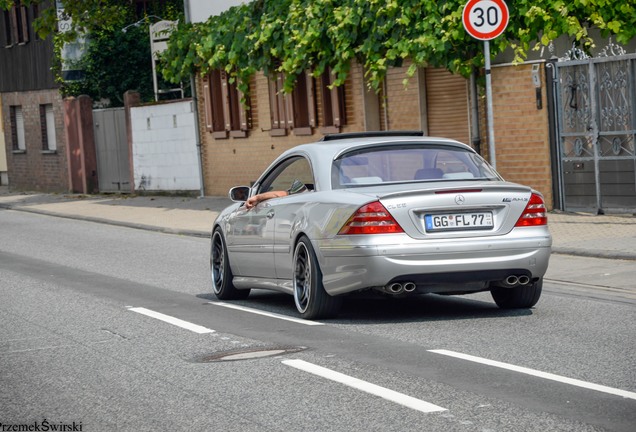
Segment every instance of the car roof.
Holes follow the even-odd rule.
[[[322,141],[299,145],[287,151],[281,156],[285,156],[290,153],[305,153],[309,155],[313,158],[322,159],[326,157],[333,159],[344,152],[358,148],[377,145],[396,144],[402,143],[407,144],[424,144],[431,145],[440,144],[453,146],[471,150],[473,149],[467,145],[455,140],[447,138],[422,136],[394,136],[378,136],[360,137],[337,139]]]
[[[298,145],[282,153],[261,175],[257,181],[259,184],[266,172],[281,161],[291,156],[302,155],[312,161],[312,168],[317,188],[322,189],[329,188],[331,181],[331,167],[333,160],[343,153],[353,150],[376,146],[398,144],[444,145],[459,148],[473,152],[475,151],[469,146],[453,139],[437,137],[406,135],[402,136],[390,130],[391,135],[374,136],[354,136],[343,134],[334,139],[334,137],[328,140]]]

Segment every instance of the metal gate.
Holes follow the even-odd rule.
[[[636,153],[635,148],[636,126],[636,54],[627,55],[620,51],[619,55],[589,58],[562,59],[554,64],[556,70],[557,128],[559,155],[561,208],[568,211],[583,211],[599,213],[612,212],[636,212]]]
[[[100,192],[131,192],[129,152],[126,129],[125,108],[113,108],[111,109],[101,109],[93,111],[94,131],[97,158],[98,178]]]

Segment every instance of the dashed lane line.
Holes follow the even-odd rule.
[[[297,318],[291,317],[284,315],[260,310],[236,305],[222,302],[207,302],[210,304],[251,313],[254,314],[266,316],[273,318],[289,321],[305,325],[312,326],[319,326],[324,325],[324,323]]]
[[[141,307],[129,307],[128,310],[166,322],[171,324],[191,331],[197,333],[201,334],[210,333],[214,333],[215,331],[211,329],[179,319],[174,317],[157,312]]]
[[[636,393],[575,379],[524,367],[483,358],[447,350],[428,350],[428,352],[444,355],[469,361],[509,370],[537,377],[567,384],[579,387],[615,395],[630,399],[636,399]]]
[[[446,411],[447,409],[419,399],[355,378],[302,360],[295,359],[291,360],[283,360],[282,363],[295,368],[348,386],[418,411],[428,413]]]

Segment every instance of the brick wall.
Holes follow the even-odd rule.
[[[552,207],[552,183],[550,162],[548,116],[546,105],[545,82],[542,68],[542,93],[544,108],[539,111],[536,107],[535,89],[531,79],[531,65],[493,68],[494,119],[496,134],[497,169],[507,180],[529,185],[543,193],[550,208]],[[226,195],[230,187],[237,185],[249,185],[282,152],[298,144],[315,141],[323,136],[316,127],[311,136],[295,136],[292,131],[285,137],[270,137],[270,114],[267,78],[261,73],[257,73],[250,82],[251,126],[247,138],[214,139],[200,120],[205,195]],[[426,84],[421,83],[423,75],[411,77],[406,88],[403,83],[408,65],[401,68],[393,68],[388,73],[385,87],[386,97],[380,105],[381,127],[391,130],[422,129],[423,116],[432,131],[470,144],[469,88],[465,79],[439,70],[426,69]],[[365,119],[363,71],[360,65],[354,64],[345,86],[347,123],[341,132],[365,131]],[[485,104],[483,94],[480,98],[481,147],[483,156],[487,157],[487,136]],[[201,80],[197,80],[199,112],[204,114]],[[426,85],[426,113],[420,111],[422,85]],[[318,118],[322,108],[318,103]]]
[[[535,88],[532,82],[531,73],[532,65],[493,67],[492,72],[493,110],[495,137],[495,150],[497,170],[506,180],[531,186],[543,194],[550,209],[553,207],[552,181],[548,116],[545,87],[545,71],[542,64],[540,69],[543,109],[537,109]],[[482,148],[487,148],[487,130],[484,126],[482,130]],[[483,111],[485,117],[485,106]]]
[[[42,90],[42,91],[2,93],[2,121],[5,126],[4,131],[9,182],[12,189],[51,192],[67,192],[69,188],[69,181],[67,165],[66,140],[64,129],[64,119],[62,99],[57,90]],[[42,131],[40,117],[40,106],[44,104],[52,104],[54,113],[57,150],[53,152],[43,151],[42,140]],[[26,152],[14,152],[10,129],[10,112],[9,107],[13,105],[21,105],[24,118]]]

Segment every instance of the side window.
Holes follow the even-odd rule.
[[[316,124],[316,118],[314,90],[314,80],[310,73],[307,71],[300,74],[297,79],[295,86],[291,94],[285,94],[283,89],[284,85],[285,77],[283,73],[276,74],[269,82],[269,91],[271,122],[270,136],[282,136],[287,135],[288,130],[292,130],[294,134],[298,136],[305,135],[311,135]]]
[[[306,158],[297,156],[288,159],[275,168],[263,182],[259,191],[260,193],[270,191],[289,190],[297,180],[303,183],[308,189],[313,190],[314,186],[313,177],[310,164]]]
[[[247,136],[248,124],[246,108],[241,103],[241,93],[238,89],[235,82],[230,82],[227,72],[220,70],[213,70],[203,80],[203,88],[205,107],[206,129],[211,132],[214,138],[227,138],[229,136],[238,138]]]

